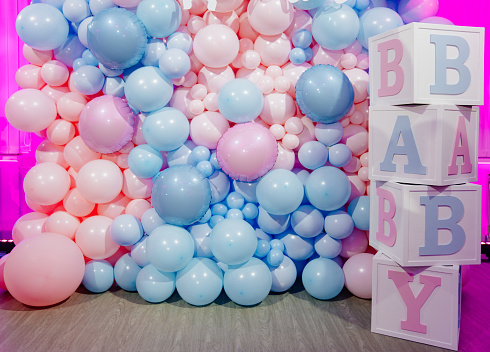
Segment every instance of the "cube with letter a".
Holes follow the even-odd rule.
[[[473,107],[450,105],[407,105],[403,106],[371,106],[369,118],[369,142],[370,146],[369,159],[369,179],[378,180],[434,185],[445,185],[477,181],[478,157],[478,107]]]
[[[481,186],[469,183],[442,187],[397,183],[393,182],[371,181],[370,192],[370,221],[369,242],[372,247],[381,251],[402,266],[427,266],[453,264],[457,265],[474,264],[481,264],[481,237],[480,233],[481,221]]]
[[[370,92],[371,105],[431,104],[483,105],[484,91],[484,28],[420,23],[411,23],[406,25],[369,38]]]
[[[422,343],[454,350],[458,349],[461,295],[460,266],[456,265],[421,267],[402,267],[379,251],[373,259],[373,282],[371,331],[377,333]]]

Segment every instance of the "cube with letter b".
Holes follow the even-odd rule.
[[[370,93],[371,105],[432,104],[483,105],[484,95],[484,28],[420,23],[412,23],[369,38]]]

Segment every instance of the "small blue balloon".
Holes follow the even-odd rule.
[[[208,223],[212,215],[211,211],[212,210],[208,209],[205,214],[198,222],[202,224]]]
[[[258,239],[257,249],[256,250],[254,254],[254,256],[258,258],[262,258],[266,256],[269,252],[271,248],[271,247],[268,241],[262,239]]]
[[[91,15],[91,14],[88,2],[85,0],[67,0],[63,2],[62,11],[67,20],[76,23],[80,23],[84,19]]]
[[[276,267],[272,266],[269,266],[270,272],[271,270],[272,281],[271,292],[284,292],[291,288],[295,282],[297,278],[297,271],[296,266],[292,260],[288,257],[284,256],[282,261],[280,265]]]
[[[277,267],[281,264],[285,257],[282,251],[278,250],[279,249],[272,248],[269,252],[266,257],[266,261],[269,266],[273,267]]]
[[[297,235],[291,228],[275,237],[280,240],[284,243],[285,247],[284,253],[289,257],[294,260],[303,260],[307,259],[313,255],[314,251],[314,239],[310,238],[304,238]]]
[[[284,243],[280,240],[276,239],[273,239],[269,242],[271,249],[276,249],[282,252],[286,251],[285,250],[285,246]]]
[[[103,88],[105,80],[104,74],[96,67],[88,65],[84,65],[77,69],[72,75],[72,83],[76,90],[81,93],[87,95],[92,95],[97,93]]]
[[[229,193],[226,199],[226,205],[231,209],[242,209],[245,203],[245,199],[244,198],[240,193],[236,192],[232,192],[230,193]]]
[[[116,217],[113,221],[110,227],[110,234],[112,239],[118,244],[122,246],[131,246],[138,242],[143,236],[143,228],[139,219],[132,215],[128,214],[123,214]]]
[[[157,227],[165,224],[164,220],[158,215],[155,209],[156,208],[150,208],[144,212],[141,218],[142,227],[143,227],[145,233],[149,234]]]
[[[224,275],[224,289],[228,297],[234,302],[240,305],[247,306],[256,305],[266,298],[270,291],[272,286],[272,277],[268,266],[260,259],[253,257],[250,260],[243,264],[236,266],[230,266]]]
[[[118,69],[111,69],[107,68],[102,64],[99,63],[99,68],[104,75],[108,77],[114,77],[114,78],[123,74],[124,70]],[[126,78],[122,78],[124,82],[127,77]]]
[[[85,271],[82,283],[86,289],[92,292],[97,293],[101,293],[106,291],[113,285],[114,281],[114,270],[112,266],[108,261],[104,260],[90,260],[85,266]]]
[[[55,59],[63,63],[68,67],[72,67],[75,69],[74,65],[74,61],[82,57],[83,53],[86,49],[84,45],[82,44],[77,36],[73,34],[69,34],[65,41],[59,46],[53,50],[53,52]]]
[[[114,275],[116,283],[123,289],[127,291],[133,292],[137,291],[136,284],[136,279],[141,267],[137,265],[131,256],[127,253],[119,258],[114,267]]]
[[[352,232],[354,228],[354,223],[351,216],[343,210],[336,210],[326,214],[324,226],[325,232],[333,238],[338,239],[342,239],[348,237]]]
[[[367,8],[370,4],[370,0],[356,0],[355,8],[360,11],[361,11]]]
[[[213,166],[210,162],[206,160],[207,161],[200,161],[196,166],[197,169],[207,177],[209,177],[213,174],[215,170]]]
[[[221,171],[215,171],[209,178],[210,185],[211,189],[211,204],[215,204],[224,200],[228,194],[230,189],[230,179],[226,174]]]
[[[216,151],[213,151],[211,155],[209,160],[212,164],[214,166],[215,170],[221,170],[221,168],[217,159]]]
[[[228,211],[228,207],[225,204],[221,203],[217,203],[212,206],[211,209],[213,215],[220,215],[224,216],[227,212]]]
[[[244,216],[241,210],[237,209],[229,209],[226,214],[225,217],[225,219],[235,219],[244,220]]]
[[[318,235],[322,232],[324,225],[324,218],[322,214],[319,210],[314,207],[310,205],[301,205],[297,210],[292,213],[291,218],[291,226],[295,232],[299,235],[303,237],[309,238],[314,237]]]
[[[314,16],[311,27],[313,38],[324,48],[330,50],[340,50],[346,48],[355,40],[359,33],[359,19],[356,13],[350,6],[331,3],[319,9]]]
[[[174,225],[184,226],[189,225],[201,219],[208,210],[211,200],[211,189],[209,180],[196,168],[189,165],[177,165],[166,169],[154,177],[152,192],[152,204],[161,218],[167,223]]]
[[[329,148],[329,162],[334,166],[339,168],[348,165],[352,158],[352,153],[348,146],[347,145],[340,143],[334,145]]]
[[[234,180],[233,181],[233,187],[234,191],[240,193],[244,198],[247,202],[255,203],[259,203],[258,202],[256,194],[256,190],[258,183],[258,181],[249,182],[245,182]]]
[[[258,212],[258,207],[253,203],[249,203],[245,204],[242,210],[242,212],[245,218],[248,219],[253,219],[257,218],[259,211]]]
[[[332,123],[324,124],[319,122],[315,127],[315,136],[318,141],[329,147],[340,142],[343,136],[343,127],[340,122],[336,122]]]
[[[187,229],[191,235],[194,241],[195,249],[194,253],[194,257],[204,257],[209,258],[213,257],[210,245],[210,238],[209,236],[212,230],[211,226],[207,223],[199,223],[201,224],[190,225]]]
[[[368,41],[369,37],[386,32],[387,31],[404,25],[403,21],[399,14],[389,8],[381,7],[373,8],[365,12],[360,18],[360,30],[357,38],[364,48],[368,48]]]
[[[131,257],[136,264],[141,267],[143,267],[149,264],[150,264],[148,257],[147,249],[148,247],[148,236],[144,235],[141,240],[132,246],[131,253]]]
[[[329,149],[323,144],[317,141],[308,141],[301,146],[298,152],[298,160],[305,168],[310,169],[316,169],[325,165],[329,157]]]
[[[189,136],[189,121],[181,111],[177,109],[169,107],[165,107],[163,108],[148,114],[143,122],[142,130],[144,138],[149,145],[158,150],[163,151],[170,151],[175,150],[182,146]]]
[[[297,48],[305,49],[309,47],[312,42],[312,37],[311,32],[306,29],[299,29],[294,32],[292,38],[293,45]]]
[[[228,120],[235,123],[244,123],[252,121],[259,116],[262,111],[264,104],[264,100],[263,93],[257,85],[248,79],[238,78],[228,82],[219,89],[218,96],[218,107],[221,114]]]
[[[201,161],[209,161],[211,154],[210,150],[206,147],[202,146],[196,146],[192,151],[192,152],[191,156],[196,163],[200,162]]]
[[[303,64],[306,60],[306,54],[304,49],[300,48],[294,48],[290,51],[289,56],[289,60],[295,65],[299,65]]]
[[[311,47],[307,47],[309,48],[305,48],[304,51],[305,57],[305,61],[308,62],[312,60],[313,56],[313,51]]]
[[[150,264],[141,269],[137,276],[136,283],[137,290],[140,296],[145,300],[151,303],[159,303],[165,301],[172,295],[175,290],[176,282],[175,284],[176,276],[175,272],[164,272],[160,271],[152,265]]]
[[[178,3],[174,0],[146,0],[139,3],[136,12],[136,14],[145,26],[149,36],[157,38],[163,38],[168,36],[174,32],[180,25],[182,17],[182,11]]]
[[[295,94],[297,103],[302,113],[315,122],[326,123],[331,123],[336,122],[346,115],[352,106],[354,101],[354,90],[352,85],[348,78],[342,71],[335,67],[330,65],[315,65],[302,73],[295,86]]]
[[[233,219],[224,219],[213,227],[210,236],[212,254],[220,261],[229,265],[236,265],[244,263],[250,259],[256,251],[257,245],[257,237],[253,227],[243,220]]]
[[[82,58],[78,58],[73,61],[72,66],[74,71],[78,70],[81,67],[87,65],[87,63]]]
[[[170,35],[167,39],[167,47],[170,48],[177,48],[182,50],[188,54],[190,54],[192,51],[193,46],[192,37],[188,34],[184,32],[174,32],[174,33]]]
[[[165,44],[161,39],[151,38],[148,42],[146,47],[145,52],[140,62],[146,66],[153,66],[158,67],[160,58],[166,50],[167,48]]]
[[[106,95],[110,95],[122,98],[124,95],[124,81],[119,77],[106,77],[104,85],[102,89],[102,92]]]
[[[343,271],[338,264],[330,259],[324,258],[318,258],[309,262],[305,267],[302,274],[302,281],[306,291],[312,296],[317,299],[326,300],[334,298],[342,291],[345,281]]]
[[[210,227],[213,228],[218,224],[226,218],[222,215],[213,215],[210,220],[209,223]]]
[[[288,227],[290,223],[290,214],[282,215],[274,215],[269,213],[260,206],[258,206],[259,212],[257,219],[257,224],[265,233],[270,234],[278,234],[284,232]]]
[[[325,233],[316,237],[314,247],[317,254],[322,257],[329,258],[333,258],[337,257],[340,253],[342,248],[342,244],[341,240],[332,237]]]
[[[368,231],[370,222],[370,196],[361,196],[352,200],[348,208],[348,214],[353,218],[354,226],[361,230]]]
[[[163,163],[163,156],[159,151],[147,144],[142,144],[137,146],[130,151],[128,158],[128,164],[130,169],[136,177],[145,178],[151,178],[157,174],[162,167]]]
[[[180,49],[176,48],[169,48],[160,56],[158,65],[163,74],[171,79],[178,79],[186,75],[190,71],[191,65],[190,59],[187,53]]]
[[[305,187],[306,195],[312,205],[321,210],[325,210],[329,211],[338,209],[348,201],[351,191],[351,185],[349,180],[345,174],[340,169],[330,166],[325,166],[315,170],[308,176]]]

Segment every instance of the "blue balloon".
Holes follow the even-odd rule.
[[[310,205],[301,205],[297,210],[292,213],[291,218],[291,226],[294,231],[299,235],[303,237],[309,238],[314,237],[318,235],[323,231],[324,223],[324,218],[322,214],[319,210],[314,207]]]
[[[277,239],[273,239],[269,242],[271,249],[276,249],[282,252],[286,251],[285,250],[285,246],[283,242],[281,240]]]
[[[128,158],[128,164],[130,169],[136,177],[145,178],[151,178],[157,174],[160,170],[163,164],[163,157],[161,153],[156,149],[147,144],[142,144],[137,146],[130,151]]]
[[[198,163],[202,161],[209,161],[211,154],[210,150],[206,147],[202,146],[196,146],[192,151],[192,152],[191,156],[196,163]]]
[[[244,198],[240,193],[236,192],[230,192],[227,197],[226,199],[226,203],[229,209],[242,209],[245,203],[245,199]]]
[[[151,303],[159,303],[165,301],[172,295],[175,290],[176,282],[175,284],[176,276],[175,272],[164,272],[160,271],[152,265],[150,264],[141,269],[137,276],[136,283],[137,290],[140,296],[145,300]]]
[[[257,249],[256,250],[254,254],[254,256],[258,258],[262,258],[266,256],[269,252],[271,249],[269,242],[263,239],[258,239]]]
[[[146,66],[153,66],[158,67],[160,58],[166,50],[167,48],[165,44],[162,40],[154,38],[150,38],[148,42],[146,47],[145,52],[140,62]]]
[[[284,253],[289,257],[294,260],[303,260],[307,259],[313,255],[314,251],[314,240],[311,238],[304,238],[297,235],[291,228],[275,237],[280,240],[284,243],[285,247]]]
[[[208,161],[200,161],[196,166],[197,169],[207,177],[210,177],[215,171],[214,166]]]
[[[370,4],[371,3],[370,0],[357,0],[355,6],[356,9],[360,11],[361,11],[367,8]]]
[[[200,172],[196,168],[189,165],[177,165],[166,169],[154,177],[152,192],[152,204],[158,214],[166,223],[174,225],[185,226],[189,225],[199,220],[204,216],[208,209],[211,201],[211,189],[209,180]]]
[[[107,68],[106,67],[99,63],[99,68],[104,75],[108,77],[116,77],[121,75],[122,73],[123,75],[124,70],[118,69],[114,70]],[[124,82],[127,77],[126,78],[122,78]]]
[[[354,228],[354,223],[351,216],[343,210],[336,210],[326,214],[324,226],[325,232],[333,238],[338,239],[343,239],[349,236],[352,232]]]
[[[243,214],[246,219],[256,219],[259,213],[258,208],[254,203],[248,203],[243,207],[242,212]]]
[[[329,147],[340,142],[343,136],[343,127],[340,122],[336,122],[327,124],[319,123],[315,126],[315,136],[318,141]]]
[[[220,215],[224,216],[227,212],[228,211],[228,207],[225,204],[221,203],[215,203],[211,208],[212,214],[215,215]]]
[[[351,191],[351,185],[349,180],[345,174],[340,169],[330,166],[325,166],[315,170],[308,176],[305,187],[306,195],[312,205],[321,210],[325,210],[329,211],[338,209],[348,201]]]
[[[345,166],[351,161],[352,157],[352,153],[350,149],[345,144],[339,143],[334,145],[329,148],[329,162],[334,166],[339,168]]]
[[[261,207],[269,213],[275,215],[285,215],[290,213],[297,209],[301,204],[304,194],[304,188],[302,183],[294,173],[288,170],[282,169],[274,169],[261,178],[257,186],[257,199]]]
[[[305,10],[309,10],[314,9],[322,5],[325,1],[326,0],[297,0],[299,1],[293,3],[293,6],[299,9]]]
[[[168,36],[174,32],[180,25],[182,17],[182,12],[178,3],[174,0],[145,0],[140,2],[135,13],[145,26],[149,36],[159,38],[163,38]]]
[[[124,95],[124,87],[125,83],[122,78],[118,77],[106,77],[104,85],[102,89],[103,94],[108,95],[110,95],[122,98]]]
[[[131,12],[123,8],[108,8],[95,15],[90,23],[87,27],[87,39],[88,47],[96,58],[100,62],[106,67],[112,69],[124,69],[133,66],[143,57],[147,43],[147,34],[143,23]]]
[[[56,8],[61,11],[62,11],[63,4],[65,0],[34,0],[30,2],[33,3],[41,3],[48,4]]]
[[[208,207],[208,209],[205,214],[198,222],[202,224],[208,223],[212,215],[211,211]]]
[[[90,9],[93,15],[95,15],[100,12],[108,8],[114,7],[118,6],[111,1],[113,0],[89,0],[89,3]]]
[[[144,235],[141,240],[132,246],[131,253],[131,257],[136,264],[141,267],[143,267],[149,264],[150,264],[150,262],[148,258],[147,248],[148,242],[148,235]]]
[[[313,56],[313,51],[311,47],[309,47],[304,49],[305,57],[305,61],[308,62],[312,60]]]
[[[181,147],[187,139],[189,135],[189,121],[181,111],[170,107],[165,107],[159,110],[155,111],[148,114],[143,122],[142,132],[147,143],[154,148],[161,151],[170,151],[175,150]]]
[[[365,12],[360,18],[360,30],[357,38],[364,48],[368,48],[368,41],[369,37],[386,32],[387,31],[404,25],[403,21],[398,13],[388,8],[382,7],[376,7],[378,8],[373,8]]]
[[[218,224],[225,219],[225,217],[221,215],[213,215],[209,221],[209,224],[211,228],[213,228]]]
[[[132,106],[141,111],[150,112],[163,108],[171,99],[173,92],[173,84],[170,78],[166,77],[158,68],[151,66],[145,66],[138,69],[131,73],[126,80],[125,89],[126,98]]]
[[[193,258],[189,264],[183,269],[177,273],[176,280],[176,287],[179,294],[183,300],[192,305],[199,306],[203,306],[212,303],[221,293],[223,286],[223,272],[214,261],[208,258]]]
[[[368,231],[370,222],[370,196],[361,196],[352,200],[349,205],[348,210],[348,214],[353,218],[354,226],[361,230]]]
[[[187,53],[180,49],[176,48],[170,48],[163,52],[159,59],[158,66],[164,75],[172,79],[178,79],[186,75],[190,71],[191,65],[190,59]]]
[[[282,261],[280,265],[275,267],[273,266],[268,266],[271,273],[272,281],[271,292],[284,292],[291,288],[295,282],[297,278],[297,271],[296,266],[292,260],[288,257],[284,256]]]
[[[215,171],[209,178],[212,199],[211,200],[211,204],[215,204],[224,200],[228,194],[230,189],[230,179],[226,174],[221,171]]]
[[[263,93],[257,85],[248,79],[238,78],[228,82],[219,89],[217,101],[219,112],[228,120],[235,123],[243,123],[252,121],[258,117],[262,111],[264,104],[264,100]]]
[[[313,38],[324,48],[330,50],[340,50],[346,48],[355,40],[359,33],[359,19],[356,12],[350,6],[331,3],[324,6],[318,10],[314,16],[311,27]]]
[[[167,39],[167,47],[170,48],[177,48],[182,50],[188,54],[190,54],[192,51],[193,46],[192,37],[188,34],[184,32],[174,32],[174,33],[170,35]]]
[[[194,255],[196,257],[203,257],[210,258],[214,256],[211,250],[210,243],[210,234],[212,230],[211,226],[207,223],[203,223],[201,224],[197,224],[189,226],[188,230],[192,237],[194,241],[195,248]]]
[[[186,140],[183,145],[176,149],[172,150],[167,153],[167,162],[169,166],[182,165],[186,164],[190,165],[195,166],[197,165],[191,156],[192,151],[196,146],[196,144],[190,140]]]
[[[65,41],[59,46],[53,50],[53,52],[55,59],[63,63],[68,67],[72,67],[75,69],[74,65],[74,61],[81,58],[83,54],[86,49],[84,45],[82,44],[77,36],[73,34],[69,34]]]
[[[114,275],[116,283],[123,289],[127,291],[133,292],[137,291],[136,284],[136,279],[141,267],[137,265],[131,256],[127,253],[119,258],[114,267]]]
[[[233,180],[233,190],[241,194],[247,202],[254,203],[258,203],[257,197],[256,194],[256,190],[258,183],[258,181],[248,182]]]
[[[258,206],[259,212],[257,219],[257,224],[261,230],[268,234],[278,234],[284,232],[288,227],[290,223],[290,214],[282,215],[274,215],[269,213],[260,206]]]
[[[325,165],[329,157],[329,149],[323,144],[317,141],[308,141],[301,146],[298,152],[298,160],[305,168],[310,169],[316,169]]]
[[[152,231],[148,238],[147,247],[148,258],[151,264],[160,271],[169,272],[175,272],[184,268],[190,261],[194,254],[194,242],[189,232],[181,227],[170,225],[162,225]]]
[[[104,74],[96,67],[88,65],[84,65],[86,66],[82,66],[73,72],[71,79],[72,79],[72,83],[75,89],[79,92],[86,95],[92,95],[97,93],[103,88],[105,80]]]
[[[289,60],[295,65],[299,65],[303,64],[306,60],[306,54],[304,49],[300,48],[294,48],[290,51],[289,56]]]
[[[342,71],[335,67],[330,65],[315,65],[302,73],[295,87],[295,94],[297,103],[302,113],[315,122],[326,123],[326,124],[336,122],[346,115],[352,106],[354,101],[354,90],[352,85],[348,78]]]
[[[29,5],[22,9],[17,17],[15,26],[18,35],[23,42],[33,48],[39,50],[51,50],[56,48],[63,44],[67,38],[69,33],[69,26],[67,21],[59,9],[47,4],[38,3]]]
[[[80,23],[84,19],[91,15],[91,14],[88,2],[85,0],[67,0],[63,2],[62,11],[67,20],[76,23]]]
[[[244,220],[244,216],[241,210],[237,209],[229,209],[226,214],[225,217],[225,219],[235,219]]]
[[[306,29],[299,29],[294,32],[292,38],[293,45],[297,48],[305,49],[309,47],[312,42],[312,37],[311,32]]]
[[[337,263],[330,259],[324,258],[318,258],[309,262],[305,267],[302,274],[302,281],[306,291],[312,296],[317,299],[326,300],[334,298],[342,291],[345,281],[343,271]]]
[[[269,266],[272,267],[277,267],[281,264],[285,257],[282,251],[278,250],[279,249],[272,248],[269,252],[266,257],[266,261]]]
[[[219,161],[218,163],[216,151],[213,151],[211,154],[209,161],[211,162],[215,169],[216,170],[221,170],[221,167],[219,165]]]
[[[316,237],[314,247],[317,254],[322,257],[329,258],[333,258],[337,257],[340,253],[342,248],[342,244],[341,240],[332,237],[325,233]]]
[[[257,237],[253,227],[249,225],[246,221],[235,219],[224,219],[215,226],[213,228],[210,235],[210,241],[212,253],[219,261],[229,265],[234,265],[243,264],[251,258],[257,249]]]
[[[82,283],[86,289],[92,292],[97,293],[101,293],[106,291],[113,285],[114,281],[114,271],[112,265],[108,261],[104,260],[90,260],[85,266],[85,271]]]
[[[110,234],[112,239],[118,244],[122,246],[131,246],[138,242],[143,236],[143,228],[139,219],[132,215],[128,214],[123,214],[116,217],[113,221],[110,227]]]
[[[81,67],[87,65],[87,64],[82,58],[78,58],[73,61],[72,66],[74,71],[78,70]]]
[[[231,266],[225,271],[224,278],[224,289],[228,297],[234,302],[240,305],[247,306],[256,305],[266,298],[270,291],[272,286],[272,277],[269,268],[262,260],[252,257],[250,260],[243,264],[236,266]]]
[[[145,232],[145,233],[149,234],[157,227],[165,224],[164,220],[158,215],[155,209],[156,208],[151,208],[146,211],[142,214],[141,220],[142,226]]]

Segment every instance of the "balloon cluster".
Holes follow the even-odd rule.
[[[104,292],[115,283],[125,290],[136,291],[148,302],[164,302],[176,290],[187,303],[199,306],[213,302],[223,290],[232,301],[245,306],[258,304],[271,292],[286,292],[300,276],[307,291],[317,299],[332,299],[346,286],[356,295],[369,299],[371,257],[366,232],[369,227],[367,41],[369,37],[412,21],[445,22],[436,16],[438,0],[413,1],[367,0],[249,0],[36,0],[20,12],[15,25],[28,63],[14,75],[21,89],[8,99],[5,109],[7,119],[17,129],[36,133],[44,138],[36,151],[36,163],[23,180],[27,203],[33,211],[19,218],[13,229],[14,250],[0,261],[0,285],[23,303],[35,306],[52,305],[70,296],[81,282],[91,292]]]

